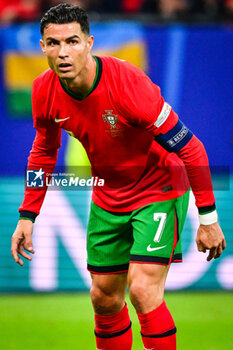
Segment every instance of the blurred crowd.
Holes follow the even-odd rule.
[[[27,21],[34,21],[39,19],[42,13],[51,7],[63,2],[78,5],[89,12],[104,13],[120,13],[129,14],[148,13],[152,14],[154,13],[164,18],[177,18],[180,16],[184,19],[186,15],[190,17],[193,14],[202,14],[210,17],[223,15],[232,17],[233,13],[233,0],[63,0],[0,0],[0,23],[7,23]]]

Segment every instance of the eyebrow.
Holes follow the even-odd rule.
[[[78,39],[82,39],[77,35],[73,35],[73,36],[66,38],[65,41],[67,41],[77,38]],[[60,41],[52,37],[48,37],[47,39],[46,37],[46,41],[52,40],[58,42]]]

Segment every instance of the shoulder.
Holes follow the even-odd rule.
[[[47,94],[48,88],[49,86],[53,84],[54,80],[56,79],[56,75],[51,69],[47,69],[47,70],[40,74],[33,82],[32,93],[34,96],[37,95],[36,97],[38,97],[39,94]]]
[[[47,110],[51,95],[52,94],[54,90],[56,85],[55,83],[57,79],[57,75],[50,69],[48,69],[41,74],[33,81],[32,92],[32,97],[31,95],[32,103],[33,115],[44,115],[43,111]]]
[[[138,90],[141,94],[146,93],[152,93],[160,97],[160,88],[156,84],[155,85],[143,70],[127,61],[123,60],[110,56],[101,56],[101,61],[102,59],[104,69],[107,71],[108,76],[112,76],[115,79],[119,81],[119,87],[121,91],[126,89],[126,92],[130,93],[134,90]]]
[[[48,118],[48,114],[49,106],[51,100],[51,96],[53,93],[55,89],[57,76],[51,69],[48,69],[37,77],[33,82],[31,98],[32,102],[32,109],[33,119],[35,120],[37,119],[44,120]]]
[[[103,64],[104,68],[112,72],[115,72],[119,74],[123,74],[131,76],[133,75],[138,76],[146,76],[144,72],[139,68],[125,60],[121,59],[111,56],[99,56]]]

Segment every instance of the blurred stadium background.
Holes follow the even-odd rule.
[[[191,195],[188,216],[183,234],[184,263],[172,266],[167,283],[167,300],[178,324],[180,349],[221,350],[233,348],[232,328],[233,324],[233,189],[232,185],[233,177],[233,98],[232,94],[233,78],[233,28],[232,23],[233,1],[151,0],[71,1],[89,10],[92,22],[91,33],[95,36],[94,53],[112,55],[129,61],[145,70],[154,82],[161,87],[162,94],[182,119],[203,142],[207,150],[212,170],[217,206],[221,224],[227,240],[227,248],[220,259],[207,264],[205,255],[197,252],[195,244],[195,236],[198,223],[194,200]],[[63,1],[15,0],[8,1],[0,0],[0,132],[0,230],[1,234],[0,257],[0,350],[55,349],[73,348],[90,350],[95,348],[93,336],[93,314],[87,292],[90,286],[90,278],[86,268],[85,234],[91,193],[87,191],[48,191],[41,214],[36,221],[33,239],[36,252],[31,263],[25,262],[23,269],[14,263],[10,253],[10,239],[18,219],[18,208],[23,198],[25,167],[35,133],[32,124],[30,94],[33,79],[48,67],[40,51],[39,42],[40,37],[38,20],[45,9]],[[63,133],[58,165],[66,167],[89,164],[85,154],[78,141]],[[134,350],[143,349],[136,325]],[[132,316],[136,323],[136,317],[132,311]]]

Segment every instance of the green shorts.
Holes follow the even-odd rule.
[[[89,271],[102,274],[115,273],[123,272],[128,270],[129,263],[149,263],[162,264],[166,265],[172,262],[182,262],[181,234],[187,213],[189,198],[189,190],[183,196],[173,199],[149,204],[131,212],[121,213],[107,211],[101,208],[92,202],[87,234],[87,249],[88,257],[87,262]]]

